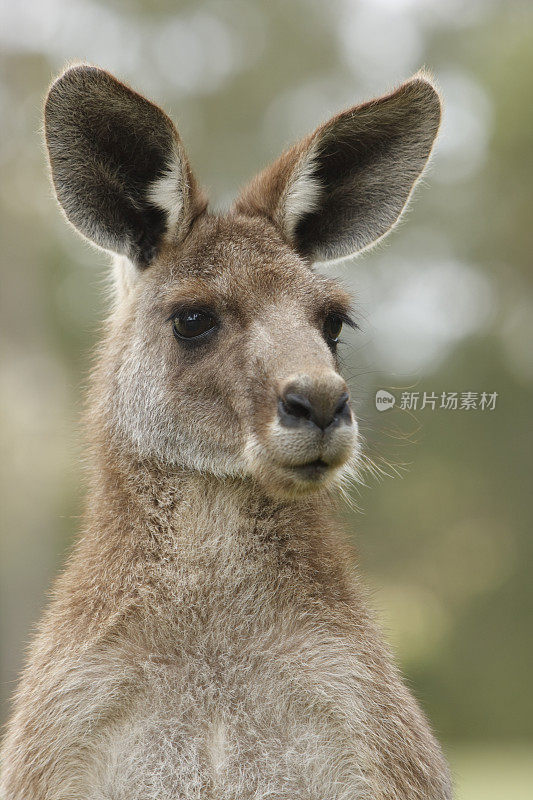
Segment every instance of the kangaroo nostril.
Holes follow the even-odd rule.
[[[344,414],[349,411],[348,404],[349,396],[348,392],[344,392],[339,399],[335,408],[333,419],[338,416],[342,416]]]
[[[313,412],[311,401],[303,395],[289,392],[282,398],[281,403],[286,414],[294,418],[311,419]]]
[[[278,406],[278,416],[281,423],[286,427],[295,427],[306,422],[313,424],[312,420],[313,412],[311,403],[309,399],[303,395],[290,392],[284,395],[279,401]]]
[[[280,399],[278,403],[278,416],[280,423],[286,427],[294,427],[307,424],[324,431],[328,428],[338,425],[342,421],[347,423],[351,422],[351,413],[348,401],[349,397],[348,392],[343,392],[340,397],[326,397],[322,396],[312,397],[307,394],[291,391],[287,391]]]

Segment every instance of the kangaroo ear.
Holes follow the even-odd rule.
[[[51,86],[45,105],[45,134],[53,182],[58,200],[68,218],[78,231],[102,248],[125,255],[140,268],[148,266],[156,254],[164,238],[180,239],[186,232],[191,222],[206,206],[193,177],[178,134],[171,120],[163,111],[101,69],[81,64],[67,70]]]
[[[438,93],[428,79],[420,73],[389,95],[349,109],[333,118],[286,152],[247,187],[236,204],[236,210],[245,214],[266,216],[279,226],[287,239],[301,254],[315,261],[343,258],[363,249],[385,235],[397,222],[428,159],[440,124],[441,108]]]

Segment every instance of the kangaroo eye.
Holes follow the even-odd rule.
[[[343,327],[343,319],[338,313],[330,313],[326,318],[324,324],[324,334],[327,340],[331,343],[337,343]]]
[[[176,314],[172,319],[173,330],[175,335],[178,339],[192,339],[199,338],[215,328],[217,323],[215,317],[210,313],[205,311],[194,309],[183,309]]]

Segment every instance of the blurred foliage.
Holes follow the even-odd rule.
[[[492,746],[467,745],[452,749],[450,757],[457,784],[456,800],[502,800],[507,797],[511,800],[531,800],[531,747],[516,745]]]
[[[526,740],[533,738],[533,692],[531,485],[533,348],[532,246],[533,6],[528,2],[387,0],[295,0],[170,2],[160,1],[26,0],[2,9],[0,96],[3,135],[0,148],[1,377],[2,500],[3,696],[9,696],[29,633],[44,603],[46,589],[76,532],[81,503],[83,446],[77,425],[91,353],[105,309],[106,256],[89,249],[63,222],[51,198],[40,136],[42,99],[50,79],[69,59],[98,62],[166,106],[176,119],[202,182],[209,187],[216,206],[226,206],[240,185],[288,144],[340,108],[382,92],[426,63],[442,88],[447,110],[433,167],[405,222],[383,248],[331,270],[353,289],[363,332],[352,334],[343,353],[371,458],[386,474],[378,481],[371,477],[353,495],[361,513],[345,512],[380,615],[410,683],[446,742]],[[375,411],[373,397],[377,388],[393,390],[499,392],[495,411]],[[465,775],[484,774],[491,755],[471,757]],[[510,796],[484,791],[484,781],[468,797]]]

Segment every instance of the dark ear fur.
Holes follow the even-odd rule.
[[[175,127],[163,111],[101,69],[82,65],[70,68],[52,84],[45,105],[45,134],[55,191],[68,219],[82,234],[101,247],[127,256],[141,269],[149,265],[165,236],[181,237],[193,219],[206,205],[197,188]]]
[[[391,94],[345,111],[318,128],[313,134],[294,146],[263,172],[245,189],[236,205],[236,210],[247,215],[259,214],[268,217],[281,228],[286,237],[302,255],[317,261],[346,257],[368,246],[386,234],[398,220],[427,162],[440,124],[441,108],[438,92],[424,75],[417,75]]]

